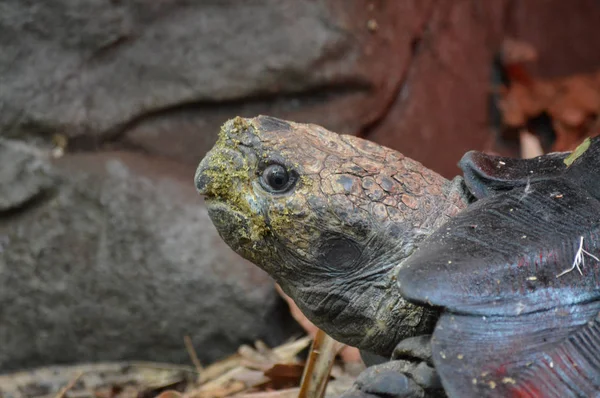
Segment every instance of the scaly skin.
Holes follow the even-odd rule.
[[[218,141],[199,166],[194,179],[199,192],[205,196],[210,215],[222,238],[238,253],[267,271],[295,301],[308,318],[338,341],[387,357],[396,344],[404,338],[431,332],[436,316],[435,310],[409,304],[398,294],[395,274],[401,264],[416,248],[421,240],[466,206],[468,199],[460,177],[450,181],[395,151],[355,137],[335,134],[315,125],[301,124],[261,116],[253,119],[234,118],[223,125]],[[297,181],[284,192],[274,193],[263,173],[267,165],[280,164]]]

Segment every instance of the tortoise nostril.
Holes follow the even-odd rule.
[[[208,188],[211,182],[211,177],[206,172],[209,168],[209,156],[206,156],[201,162],[198,167],[195,174],[194,180],[197,191],[202,195],[207,195]]]
[[[202,195],[206,195],[207,191],[207,189],[206,189],[210,182],[210,178],[206,175],[202,174],[198,176],[197,175],[195,182],[196,187],[198,192]]]
[[[204,196],[225,196],[230,189],[239,179],[242,174],[249,172],[249,168],[243,154],[236,150],[225,147],[221,147],[212,150],[207,153],[198,166],[194,178],[194,183],[197,189],[198,193]],[[250,152],[245,155],[253,160],[256,156]]]

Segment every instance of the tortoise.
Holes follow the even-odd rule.
[[[238,117],[223,124],[217,143],[198,166],[194,183],[205,199],[209,214],[220,235],[234,251],[268,272],[310,320],[336,340],[393,360],[367,369],[346,396],[359,396],[540,397],[600,397],[600,141],[596,138],[576,156],[565,153],[550,154],[531,159],[510,159],[473,151],[466,153],[459,163],[464,175],[448,180],[398,152],[357,137],[333,133],[317,125],[296,123],[265,116],[248,119]]]

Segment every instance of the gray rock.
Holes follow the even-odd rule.
[[[42,178],[33,192],[44,192],[41,200],[20,202],[23,206],[0,214],[0,371],[41,365],[88,361],[133,359],[162,361],[189,362],[183,342],[184,335],[190,335],[201,359],[207,363],[234,351],[242,343],[261,338],[274,345],[299,329],[287,314],[286,307],[275,293],[271,279],[256,267],[242,260],[221,241],[193,187],[193,169],[136,154],[110,153],[68,155],[41,168],[55,175],[50,185]],[[45,162],[41,157],[33,155],[19,166],[25,181],[35,180],[39,168],[31,166]],[[1,144],[1,161],[27,156]],[[0,182],[0,203],[17,202],[6,195],[3,178]]]
[[[0,3],[0,131],[9,136],[63,134],[72,138],[71,145],[78,148],[93,148],[100,143],[115,141],[195,164],[212,145],[219,126],[227,119],[236,115],[252,116],[263,113],[295,120],[319,123],[338,132],[355,133],[379,118],[395,95],[410,57],[411,32],[419,29],[427,9],[421,0],[390,2],[331,0],[265,0],[237,1],[229,0],[194,2],[179,0],[152,2],[145,1],[61,0],[39,2],[6,0]]]
[[[16,141],[0,140],[0,213],[23,206],[26,202],[34,200],[41,197],[51,187],[55,180],[48,165],[39,159],[37,151],[31,147]]]

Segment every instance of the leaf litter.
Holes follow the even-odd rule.
[[[276,398],[299,397],[300,383],[307,366],[305,362],[312,363],[306,378],[311,384],[302,388],[319,389],[328,397],[336,397],[349,388],[359,372],[364,369],[364,364],[348,363],[335,358],[342,346],[327,336],[318,348],[312,348],[317,354],[315,366],[315,358],[302,359],[302,355],[311,344],[311,337],[305,337],[291,341],[271,349],[261,341],[255,341],[254,346],[244,345],[239,348],[236,354],[203,368],[195,354],[191,355],[189,342],[186,338],[186,345],[194,366],[147,362],[115,362],[46,367],[32,370],[0,375],[0,398],[220,398],[232,397],[241,398]]]

